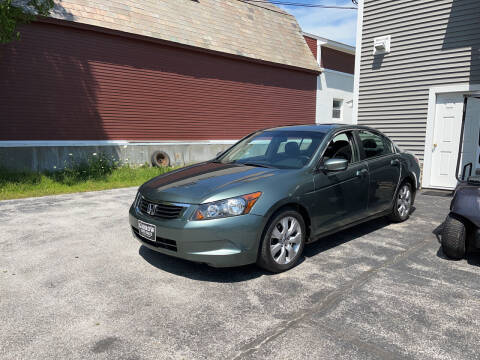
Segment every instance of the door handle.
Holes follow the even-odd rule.
[[[398,159],[393,159],[395,160],[391,160],[390,165],[393,166],[399,166],[400,162]]]
[[[367,169],[360,169],[362,170],[357,170],[356,175],[356,177],[361,177],[365,175],[368,171]]]

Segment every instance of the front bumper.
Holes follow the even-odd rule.
[[[196,262],[205,263],[214,267],[228,267],[245,265],[256,262],[260,239],[265,224],[264,217],[251,214],[212,220],[192,221],[181,218],[166,220],[152,217],[139,212],[132,206],[129,212],[129,220],[132,230],[133,236],[145,246],[161,253]],[[150,242],[138,235],[138,220],[156,225],[157,243]]]

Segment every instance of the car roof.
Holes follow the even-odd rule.
[[[296,125],[284,126],[272,128],[265,129],[264,131],[295,131],[316,132],[327,133],[335,129],[365,129],[374,130],[366,126],[352,125],[348,125],[333,123],[328,123],[326,124],[312,124]]]

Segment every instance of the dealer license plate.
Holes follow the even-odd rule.
[[[151,224],[138,220],[138,225],[139,235],[150,241],[156,241],[156,226],[152,224]]]

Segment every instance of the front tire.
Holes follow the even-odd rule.
[[[257,265],[271,272],[277,273],[285,271],[297,265],[302,254],[306,238],[306,230],[304,221],[302,217],[297,211],[291,210],[284,210],[275,215],[268,224],[263,237],[257,262]]]
[[[445,221],[442,231],[442,235],[441,239],[443,251],[447,257],[454,259],[464,259],[466,252],[466,228],[463,222],[456,218],[449,215]]]
[[[413,204],[413,194],[411,185],[407,182],[403,182],[398,189],[395,196],[393,210],[390,216],[390,220],[394,222],[402,222],[408,219],[410,215]]]

